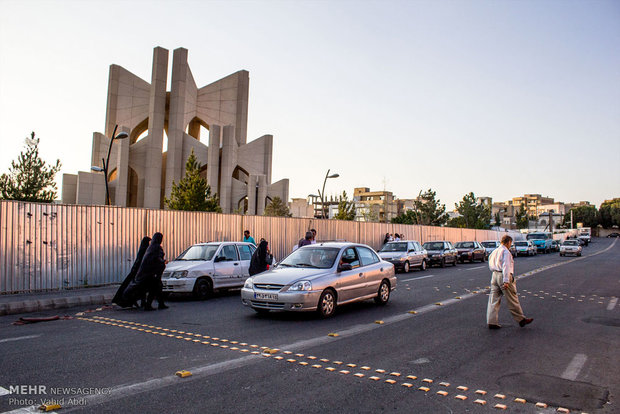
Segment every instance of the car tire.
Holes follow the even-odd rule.
[[[422,260],[422,262],[419,269],[421,270],[419,271],[425,271],[427,267],[427,265],[426,260]]]
[[[481,264],[482,263],[486,262],[486,257],[487,256],[483,255],[481,260]]]
[[[388,281],[387,280],[383,280],[380,285],[378,290],[377,295],[374,299],[375,303],[379,305],[385,305],[389,301],[390,293],[390,286]]]
[[[335,314],[336,308],[336,296],[335,292],[331,289],[327,289],[322,292],[317,307],[317,312],[321,318],[327,318],[331,317]]]
[[[193,292],[194,297],[200,300],[204,300],[210,298],[213,294],[213,288],[211,280],[206,278],[202,278],[197,280],[194,287]]]
[[[580,251],[577,255],[578,257],[582,256],[582,254]]]
[[[403,266],[403,273],[409,273],[410,271],[410,265],[408,261],[406,261]]]
[[[442,258],[440,263],[440,267],[445,268],[446,264],[446,262],[445,258]],[[455,261],[456,263],[456,260]]]

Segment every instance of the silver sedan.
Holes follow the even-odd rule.
[[[242,303],[260,313],[272,310],[297,311],[317,311],[322,318],[334,315],[337,306],[367,299],[373,299],[378,304],[383,305],[388,302],[391,291],[395,288],[397,280],[393,265],[381,259],[374,250],[366,245],[334,242],[309,245],[298,249],[289,255],[272,269],[247,279],[241,293]]]

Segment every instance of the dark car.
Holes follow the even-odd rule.
[[[486,259],[486,250],[481,244],[476,241],[463,241],[461,242],[457,242],[454,246],[457,250],[459,262],[463,263],[465,261],[474,262],[475,260],[479,260],[483,263]]]
[[[615,238],[620,237],[620,233],[614,232],[609,234],[605,237],[610,238]]]
[[[435,264],[445,267],[446,263],[450,263],[454,266],[456,266],[458,259],[457,252],[453,245],[448,241],[431,241],[424,243],[423,248],[427,251],[428,259],[428,265],[431,266]]]

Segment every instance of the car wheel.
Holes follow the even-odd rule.
[[[582,257],[582,253],[580,252],[576,255],[580,257],[581,255]]]
[[[445,268],[446,262],[445,258],[442,258],[440,263],[440,267]],[[456,260],[455,261],[456,263]]]
[[[383,305],[387,304],[388,301],[390,296],[390,288],[389,283],[385,280],[383,280],[380,285],[379,288],[377,296],[374,299],[375,303],[379,305]]]
[[[202,278],[197,280],[194,287],[193,291],[193,295],[199,300],[203,300],[207,299],[212,296],[213,292],[213,288],[212,283],[209,279]]]
[[[336,306],[336,299],[335,292],[331,289],[327,289],[323,291],[319,299],[317,310],[321,318],[329,318],[335,314]]]
[[[409,273],[410,269],[410,266],[408,261],[407,260],[404,264],[403,268],[403,272],[405,273]]]
[[[425,271],[427,267],[426,260],[422,260],[422,262],[420,266],[420,269],[421,271]]]
[[[481,264],[482,263],[486,262],[486,257],[487,256],[483,255],[481,260]]]

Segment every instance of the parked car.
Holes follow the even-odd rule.
[[[534,245],[537,249],[538,253],[539,252],[549,253],[551,251],[552,243],[553,238],[551,233],[545,232],[539,232],[535,233],[531,233],[526,236],[527,240],[531,240]]]
[[[339,242],[330,242],[304,246],[291,253],[273,268],[268,271],[246,279],[241,295],[242,303],[260,313],[265,313],[271,310],[298,311],[317,311],[322,318],[333,316],[337,307],[344,304],[373,298],[377,304],[383,305],[387,303],[390,297],[390,293],[396,286],[397,281],[393,264],[381,259],[373,249],[365,245]]]
[[[533,241],[528,240],[526,241],[515,241],[514,244],[517,256],[522,255],[532,256],[537,254],[537,249],[532,242]]]
[[[250,259],[256,248],[253,243],[233,242],[211,242],[192,245],[172,261],[168,263],[162,277],[163,291],[171,293],[193,293],[198,299],[205,299],[212,295],[214,290],[243,287],[245,281],[249,276]]]
[[[388,242],[377,252],[382,259],[392,263],[397,271],[401,270],[405,273],[409,272],[411,267],[417,267],[421,270],[426,270],[428,257],[426,250],[424,250],[419,242],[406,240],[407,241]]]
[[[485,248],[481,244],[476,241],[463,241],[461,242],[457,242],[454,246],[457,250],[459,262],[463,263],[466,260],[470,262],[474,262],[476,260],[485,261],[487,256]]]
[[[578,239],[584,241],[586,247],[591,241],[591,237],[589,233],[587,232],[583,232],[578,235]]]
[[[610,238],[615,238],[620,237],[620,233],[614,232],[609,234],[605,237]]]
[[[489,240],[481,242],[481,245],[485,248],[486,254],[487,259],[491,253],[497,248],[501,245],[500,241],[494,240]]]
[[[445,267],[446,263],[452,263],[453,266],[456,266],[458,259],[457,251],[449,241],[431,241],[424,243],[422,247],[427,251],[428,257],[428,265],[438,264],[442,267]]]
[[[553,240],[552,243],[552,251],[557,252],[559,252],[560,248],[560,241],[556,240]]]
[[[560,256],[565,256],[568,254],[579,256],[583,255],[582,254],[582,247],[579,243],[579,240],[575,239],[571,239],[569,240],[565,240],[560,247]]]

